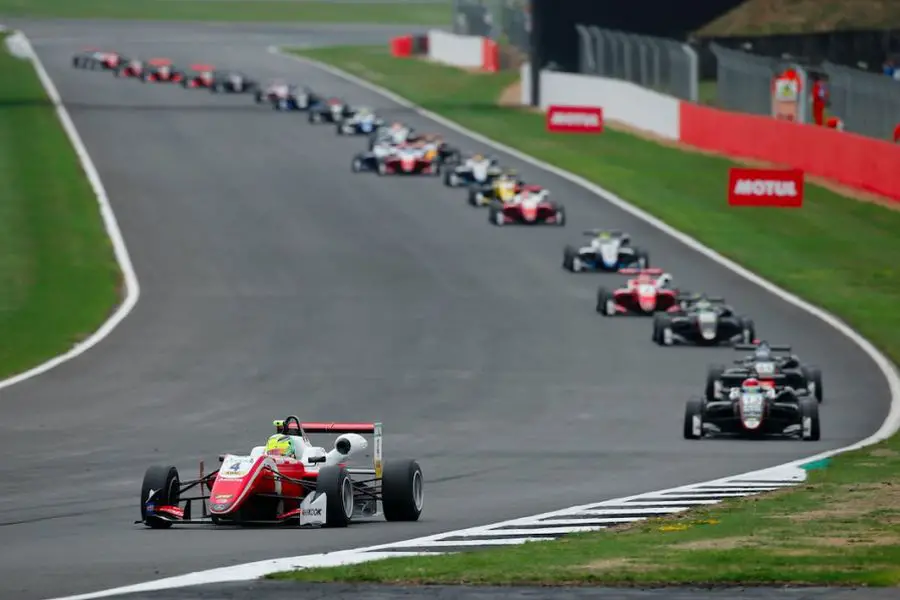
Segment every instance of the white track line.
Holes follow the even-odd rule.
[[[21,42],[28,51],[29,58],[48,97],[54,106],[57,116],[73,147],[96,197],[107,234],[113,245],[114,253],[124,280],[125,296],[115,311],[93,334],[64,353],[24,372],[0,381],[0,389],[14,385],[37,376],[81,355],[105,339],[133,309],[137,303],[140,293],[140,287],[125,242],[98,172],[88,152],[63,103],[59,93],[27,37],[21,32],[17,31],[12,35],[21,35]]]
[[[635,500],[651,503],[671,501],[677,504],[678,496],[660,495],[672,491],[686,492],[690,491],[701,496],[713,486],[740,486],[742,480],[754,480],[752,487],[760,486],[759,481],[794,481],[800,484],[806,477],[801,465],[882,441],[900,430],[900,377],[892,362],[868,341],[838,318],[755,274],[609,191],[587,180],[486,137],[439,115],[426,110],[384,88],[318,61],[283,53],[275,46],[268,49],[270,53],[313,66],[378,94],[458,133],[574,183],[679,241],[686,246],[789,303],[811,314],[839,331],[860,347],[880,369],[888,383],[891,395],[891,409],[878,431],[858,443],[773,467],[724,478],[599,503],[595,502],[539,515],[392,543],[337,552],[270,560],[205,571],[92,593],[53,599],[58,600],[89,600],[123,594],[214,583],[252,580],[272,573],[289,570],[355,564],[399,556],[420,555],[401,552],[381,551],[396,548],[429,548],[518,544],[528,538],[510,540],[496,539],[489,542],[441,542],[443,538],[492,534],[500,526],[538,523],[548,517],[579,514],[586,511],[593,512],[605,505],[616,506]],[[730,489],[701,503],[714,505],[723,497],[742,497],[747,494],[738,487],[737,493]],[[765,487],[790,487],[780,483]]]

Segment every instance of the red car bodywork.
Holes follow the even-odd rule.
[[[312,470],[297,458],[264,454],[252,459],[248,457],[221,456],[222,464],[219,470],[206,476],[201,472],[200,479],[201,485],[209,490],[208,511],[214,522],[222,520],[281,522],[298,517],[301,510],[301,503],[310,490],[318,475],[317,469]],[[305,422],[299,424],[305,434],[326,433],[342,434],[347,433],[375,433],[375,423],[333,423]],[[160,505],[154,507],[155,512],[176,520],[191,522],[191,515],[179,506]],[[278,498],[266,497],[267,494]]]
[[[152,59],[147,63],[149,68],[144,70],[143,77],[143,81],[154,82],[171,82],[175,83],[180,82],[183,78],[183,74],[175,70],[172,66],[172,62],[167,59]]]
[[[435,153],[430,151],[425,151],[420,149],[407,147],[399,147],[396,154],[384,158],[379,168],[379,174],[420,174],[424,173],[433,174],[437,174],[438,170],[435,161]]]
[[[144,69],[144,64],[140,61],[130,61],[123,66],[119,65],[117,72],[117,76],[124,77],[141,77]]]
[[[538,223],[557,224],[560,207],[546,196],[536,203],[508,202],[503,202],[501,207],[496,210],[502,215],[504,223]],[[537,194],[543,191],[543,187],[532,185],[516,185],[516,195],[526,193]]]
[[[186,75],[183,84],[189,88],[207,88],[211,87],[214,81],[214,74],[215,68],[211,65],[195,64],[190,67],[192,72]]]
[[[638,276],[633,279],[629,279],[625,286],[610,293],[603,288],[598,289],[598,301],[597,310],[611,316],[607,307],[610,301],[615,314],[627,315],[631,314],[644,315],[651,315],[656,312],[677,310],[679,306],[678,301],[678,290],[659,287],[657,277],[664,272],[660,269],[621,269],[619,274],[634,274]]]

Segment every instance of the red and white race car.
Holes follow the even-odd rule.
[[[137,78],[141,77],[145,68],[144,62],[138,59],[129,59],[129,60],[118,63],[114,71],[116,77]]]
[[[423,508],[424,494],[422,470],[415,460],[382,460],[382,423],[302,423],[295,415],[274,422],[276,430],[264,446],[255,447],[246,455],[225,454],[219,457],[221,467],[207,475],[201,461],[198,479],[182,481],[175,466],[152,466],[144,474],[140,500],[141,519],[137,523],[156,529],[168,528],[175,524],[246,525],[293,524],[303,526],[346,527],[354,518],[382,516],[389,521],[417,521]],[[373,435],[372,468],[353,468],[347,466],[348,461],[368,448],[368,441],[362,434]],[[337,434],[332,450],[313,445],[308,436],[322,433]],[[201,504],[194,510],[195,501]]]
[[[672,287],[672,276],[659,269],[622,269],[618,273],[637,276],[628,280],[625,286],[611,292],[603,287],[598,288],[597,296],[596,311],[606,316],[627,315],[637,315],[650,316],[657,312],[675,310],[679,309],[679,298],[680,292]]]
[[[73,56],[73,67],[96,70],[101,69],[109,70],[116,69],[123,59],[121,55],[115,52],[102,51],[96,48],[90,47],[84,49]]]
[[[491,202],[487,222],[499,226],[507,224],[551,224],[561,226],[565,225],[565,210],[563,206],[550,198],[549,191],[539,186],[533,185],[525,185],[518,188],[514,196],[508,200],[497,199]]]
[[[396,146],[392,152],[381,159],[377,164],[377,171],[379,175],[399,174],[412,175],[427,174],[436,176],[440,174],[437,158],[437,152],[434,148],[416,144],[401,144]]]
[[[209,88],[213,85],[215,78],[215,66],[204,64],[195,64],[190,66],[190,72],[186,73],[181,82],[183,87],[188,88]]]
[[[141,78],[143,82],[156,82],[177,83],[183,80],[185,75],[173,67],[171,60],[163,58],[155,58],[147,61],[147,64],[143,71]]]

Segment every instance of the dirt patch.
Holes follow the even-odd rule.
[[[831,498],[822,504],[833,503],[821,509],[802,512],[783,517],[796,522],[804,522],[834,520],[843,520],[860,518],[877,511],[900,511],[900,486],[883,483],[839,487],[830,494]]]
[[[612,130],[622,132],[675,149],[711,156],[726,158],[740,165],[758,168],[772,168],[778,165],[759,160],[731,156],[723,153],[701,149],[634,127],[614,121],[605,121],[604,126]],[[895,211],[900,211],[900,202],[837,183],[833,181],[819,177],[807,175],[806,180],[818,186],[859,201],[873,203]],[[501,94],[498,100],[498,106],[528,108],[533,111],[540,112],[536,107],[524,107],[521,103],[521,82],[516,82],[506,88]]]
[[[873,457],[882,458],[897,458],[900,454],[896,451],[885,448],[882,448],[871,451],[869,455]]]
[[[600,571],[607,572],[621,569],[638,570],[649,570],[653,567],[650,565],[644,565],[636,562],[632,559],[617,558],[611,559],[601,559],[590,562],[584,565],[579,565],[572,567],[579,570],[595,571],[594,572]]]
[[[727,537],[725,538],[718,538],[699,540],[677,544],[670,547],[674,550],[684,550],[688,551],[695,550],[727,550],[739,548],[744,548],[760,544],[759,540],[749,537]]]

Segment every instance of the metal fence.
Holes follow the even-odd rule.
[[[740,50],[730,49],[714,43],[709,46],[717,60],[716,102],[719,107],[730,110],[768,116],[772,114],[772,102],[771,83],[774,77],[785,65],[785,61],[772,57],[757,55]]]
[[[827,75],[831,98],[830,111],[843,120],[845,130],[881,139],[892,140],[894,129],[900,122],[900,82],[890,77],[824,62],[821,67]]]
[[[699,63],[697,53],[689,45],[672,40],[652,37],[599,28],[594,26],[577,25],[576,29],[579,40],[579,72],[583,74],[596,75],[621,79],[687,100],[697,101],[699,96]]]
[[[488,37],[501,43],[511,45],[524,52],[529,51],[531,25],[529,0],[454,0],[453,12],[454,16],[453,29],[454,33],[465,35],[472,35]]]

